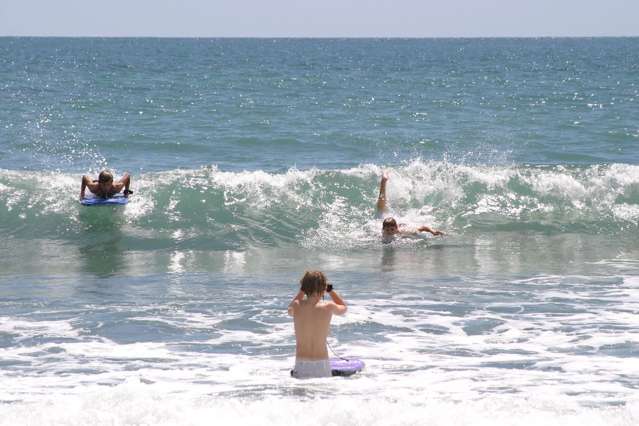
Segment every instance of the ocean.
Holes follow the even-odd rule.
[[[636,425],[639,421],[639,38],[515,39],[275,39],[3,38],[0,48],[0,425],[193,425],[216,424],[277,425]],[[285,311],[306,269],[323,270],[349,306],[346,316],[334,318],[329,340],[331,356],[363,358],[366,369],[350,378],[299,380],[289,377],[296,349],[292,321]],[[103,168],[132,175],[132,197],[125,207],[82,207],[78,202],[82,174],[96,176]],[[420,236],[381,244],[381,220],[375,214],[380,175],[387,170],[390,214],[409,226],[427,225],[445,232],[445,237]]]

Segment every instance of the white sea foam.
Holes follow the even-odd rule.
[[[80,336],[80,330],[75,329],[71,323],[67,320],[51,321],[42,320],[32,321],[4,316],[0,318],[0,332],[16,335],[19,340],[32,338],[40,336],[73,338]]]
[[[319,394],[322,388],[316,384],[297,385],[299,396],[277,397],[267,396],[253,400],[237,395],[237,398],[217,398],[194,392],[175,392],[168,385],[148,384],[133,380],[115,387],[89,386],[76,396],[50,396],[40,403],[0,405],[0,425],[27,424],[42,425],[208,425],[213,421],[218,424],[263,425],[327,425],[331,424],[350,425],[493,425],[525,426],[541,424],[552,424],[570,426],[631,426],[639,422],[639,400],[619,407],[584,408],[575,406],[568,398],[558,398],[554,394],[541,395],[504,395],[463,402],[438,398],[428,394],[407,393],[402,395],[384,393],[358,397],[327,394],[310,398],[302,396],[314,390]]]
[[[291,169],[282,173],[269,173],[261,170],[237,172],[223,171],[214,166],[193,170],[174,170],[135,176],[133,182],[135,193],[120,218],[111,220],[114,226],[130,226],[126,233],[151,240],[168,238],[179,243],[201,239],[208,231],[236,236],[226,245],[293,242],[308,247],[326,247],[330,246],[363,247],[378,243],[379,222],[373,215],[382,166],[371,164],[343,170]],[[455,233],[459,229],[490,229],[499,224],[520,227],[572,229],[578,231],[614,231],[638,225],[639,217],[636,206],[639,183],[639,167],[619,164],[578,168],[517,166],[472,166],[416,159],[399,166],[389,167],[388,196],[391,214],[410,225],[428,225]],[[79,178],[68,174],[17,172],[2,170],[0,174],[5,190],[0,191],[0,201],[18,222],[25,222],[41,230],[37,233],[59,235],[59,228],[65,228],[69,236],[80,224],[80,229],[93,228],[103,220],[93,209],[91,215],[77,206]]]
[[[0,389],[0,400],[13,402],[0,406],[0,424],[193,424],[228,418],[241,424],[283,424],[323,424],[331,421],[340,424],[470,424],[527,425],[548,422],[556,424],[635,424],[638,412],[633,377],[639,377],[639,365],[633,356],[639,336],[637,324],[638,298],[626,296],[638,287],[635,276],[600,278],[555,275],[524,278],[506,284],[484,279],[465,282],[411,281],[388,292],[368,286],[344,286],[350,308],[346,316],[335,318],[329,343],[341,355],[362,357],[366,362],[366,370],[349,379],[297,381],[287,374],[293,363],[292,325],[284,310],[286,301],[276,298],[255,300],[248,312],[242,300],[248,297],[242,288],[225,290],[226,307],[218,306],[214,313],[156,306],[110,306],[117,324],[126,321],[128,330],[152,324],[159,330],[183,330],[184,338],[148,341],[143,333],[130,344],[100,335],[101,326],[89,334],[79,319],[49,321],[3,316],[0,332],[23,344],[13,344],[0,350],[6,367],[0,370],[0,380],[9,385]],[[330,400],[332,408],[312,410]],[[303,417],[313,411],[320,417]]]

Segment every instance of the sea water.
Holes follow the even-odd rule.
[[[639,417],[639,39],[571,39],[344,40],[254,39],[98,39],[0,38],[0,425],[338,424],[353,425],[636,425]],[[351,378],[295,380],[288,373],[294,362],[295,339],[286,308],[305,269],[322,269],[347,302],[348,314],[334,319],[329,341],[332,355],[362,358],[367,368]],[[102,168],[131,173],[134,194],[126,207],[81,207],[78,202],[81,175],[96,175]],[[445,238],[423,236],[382,244],[374,208],[381,172],[387,171],[390,213],[409,226],[426,225],[445,231]]]

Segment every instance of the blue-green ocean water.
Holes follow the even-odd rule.
[[[245,424],[283,424],[332,395],[335,416],[299,419],[296,424],[503,424],[635,424],[639,418],[639,326],[639,38],[564,39],[116,39],[0,38],[0,382],[0,424],[205,424],[212,419]],[[363,373],[349,379],[298,382],[287,375],[294,358],[294,335],[285,309],[305,268],[324,270],[349,304],[349,314],[335,320],[330,343],[339,354],[361,356],[368,364]],[[131,173],[134,194],[125,208],[88,208],[78,205],[80,177],[104,169]],[[388,195],[392,214],[408,226],[425,224],[446,231],[446,238],[419,237],[382,245],[374,209],[380,174],[389,171]]]

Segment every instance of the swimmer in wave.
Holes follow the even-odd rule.
[[[104,199],[111,198],[122,190],[125,198],[126,197],[134,192],[129,190],[130,182],[130,177],[128,173],[125,173],[119,180],[115,181],[111,172],[107,170],[103,170],[99,175],[97,180],[93,180],[88,176],[83,176],[81,185],[80,200],[85,199],[85,189],[87,188],[96,196]]]
[[[416,228],[410,228],[403,224],[398,224],[395,218],[390,216],[383,219],[382,230],[382,241],[385,243],[390,243],[397,237],[407,237],[414,236],[422,232],[428,232],[435,236],[444,236],[443,232],[436,230],[424,225]],[[376,204],[378,216],[382,216],[388,211],[386,197],[386,184],[388,180],[388,172],[383,172],[380,183],[378,199]]]

